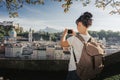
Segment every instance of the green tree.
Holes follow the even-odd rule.
[[[89,31],[90,34],[94,37],[99,37],[98,32],[96,31]]]
[[[4,36],[5,32],[4,28],[2,27],[4,26],[0,26],[0,38],[2,38]]]
[[[21,36],[25,38],[29,38],[28,37],[29,32],[27,31],[25,32],[16,34],[18,35],[16,36]]]
[[[111,31],[112,30],[104,31],[106,30],[103,30],[99,31],[89,31],[90,35],[94,37],[99,37],[99,39],[102,39],[104,36],[108,42],[109,38],[113,38],[118,41],[120,40],[120,32],[119,31],[115,32]]]
[[[112,30],[108,30],[107,33],[107,37],[113,37],[113,31]]]
[[[106,39],[107,34],[105,30],[101,30],[98,34],[100,39],[102,39],[104,36]]]
[[[50,33],[51,39],[52,41],[56,41],[56,37],[54,33],[52,33],[51,35]]]
[[[120,14],[120,1],[118,0],[50,0],[52,1],[56,1],[60,2],[64,1],[65,2],[61,5],[64,9],[64,12],[68,12],[70,7],[74,2],[75,1],[77,1],[81,3],[84,7],[90,4],[90,3],[94,3],[94,5],[98,8],[103,8],[104,9],[108,6],[112,6],[113,8],[113,10],[111,10],[110,14],[116,14],[116,13]],[[28,4],[37,5],[38,4],[39,5],[44,4],[44,0],[0,0],[0,7],[1,7],[5,6],[9,13],[9,16],[12,17],[18,17],[18,11],[17,10],[23,7],[24,7],[24,5]]]

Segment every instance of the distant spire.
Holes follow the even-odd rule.
[[[43,41],[43,39],[41,35],[40,41]]]
[[[30,27],[29,31],[29,35],[28,33],[29,38],[29,42],[32,42],[32,37],[33,39],[32,35],[32,31]]]
[[[29,31],[31,32],[32,31],[30,27]]]

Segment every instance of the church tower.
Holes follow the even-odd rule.
[[[29,38],[29,42],[32,42],[32,32],[31,28],[30,28],[28,36]]]

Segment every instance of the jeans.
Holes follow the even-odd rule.
[[[75,70],[73,71],[69,71],[67,76],[66,80],[80,80],[80,79],[77,75]]]

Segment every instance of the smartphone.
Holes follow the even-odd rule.
[[[68,34],[72,34],[72,30],[70,29],[68,29]]]

